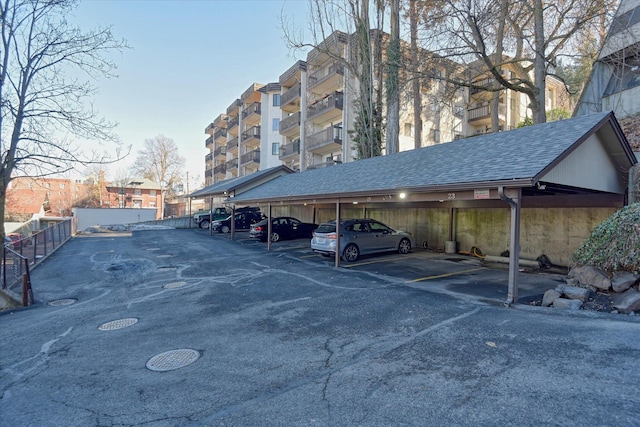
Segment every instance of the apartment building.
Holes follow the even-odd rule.
[[[306,107],[307,103],[306,99],[307,85],[307,66],[306,61],[298,61],[278,78],[281,88],[280,104],[281,112],[281,118],[279,130],[282,139],[279,151],[279,160],[285,165],[294,170],[304,170],[304,166],[301,162],[300,152],[304,152],[305,142],[305,136],[302,125],[306,119]]]

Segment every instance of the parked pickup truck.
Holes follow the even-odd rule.
[[[207,229],[210,227],[210,221],[220,221],[225,219],[231,215],[231,209],[223,207],[217,207],[211,211],[199,212],[193,215],[193,220],[200,228]],[[236,213],[247,212],[259,212],[259,207],[243,207],[235,210]]]

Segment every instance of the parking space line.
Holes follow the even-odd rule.
[[[448,277],[456,275],[461,274],[472,272],[484,269],[484,267],[480,267],[478,268],[470,269],[461,271],[443,274],[440,275],[430,276],[425,277],[411,280],[408,282],[417,282],[436,279],[441,278]]]
[[[393,260],[401,259],[418,258],[423,258],[418,255],[399,255],[392,257],[385,257],[379,258],[369,261],[357,263],[349,264],[341,264],[341,267],[345,268],[349,268],[359,266],[383,262]]]

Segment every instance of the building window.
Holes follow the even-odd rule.
[[[61,189],[65,189],[65,184],[63,183],[61,183],[59,187]]]
[[[273,97],[273,106],[276,107],[280,106],[280,94],[274,94]]]
[[[155,189],[151,189],[150,192],[150,196],[152,197],[156,197],[156,191]]]
[[[280,119],[278,118],[274,118],[272,121],[272,131],[279,131],[279,125]]]
[[[440,131],[437,129],[431,129],[431,138],[435,143],[439,143],[440,141]]]
[[[137,188],[135,189],[134,190],[134,195],[141,196],[142,194],[142,193],[141,189]]]
[[[414,135],[414,125],[411,123],[405,123],[404,126],[404,135],[407,136],[413,137]]]
[[[272,143],[272,155],[279,155],[279,143]]]
[[[149,203],[149,207],[154,208],[156,207],[156,202],[154,201],[150,201]]]

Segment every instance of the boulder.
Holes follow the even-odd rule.
[[[632,273],[628,272],[620,272],[615,274],[611,281],[612,287],[614,291],[618,293],[626,291],[628,289],[640,280],[640,275],[636,275]]]
[[[634,289],[629,289],[623,293],[615,294],[612,298],[612,303],[615,308],[620,312],[627,314],[636,311],[640,311],[640,293]]]
[[[571,286],[565,286],[563,289],[563,296],[569,299],[578,300],[584,302],[588,300],[590,293],[589,289],[579,287]]]
[[[564,298],[558,298],[553,302],[552,307],[561,309],[576,310],[580,309],[582,305],[582,301],[578,300],[572,300]]]
[[[552,305],[556,299],[560,298],[561,297],[561,293],[560,293],[555,290],[548,290],[543,294],[542,305],[544,307],[548,307]]]
[[[609,290],[611,287],[611,281],[603,272],[596,268],[591,266],[581,266],[577,267],[573,267],[568,274],[569,278],[576,278],[581,284],[603,290]]]

